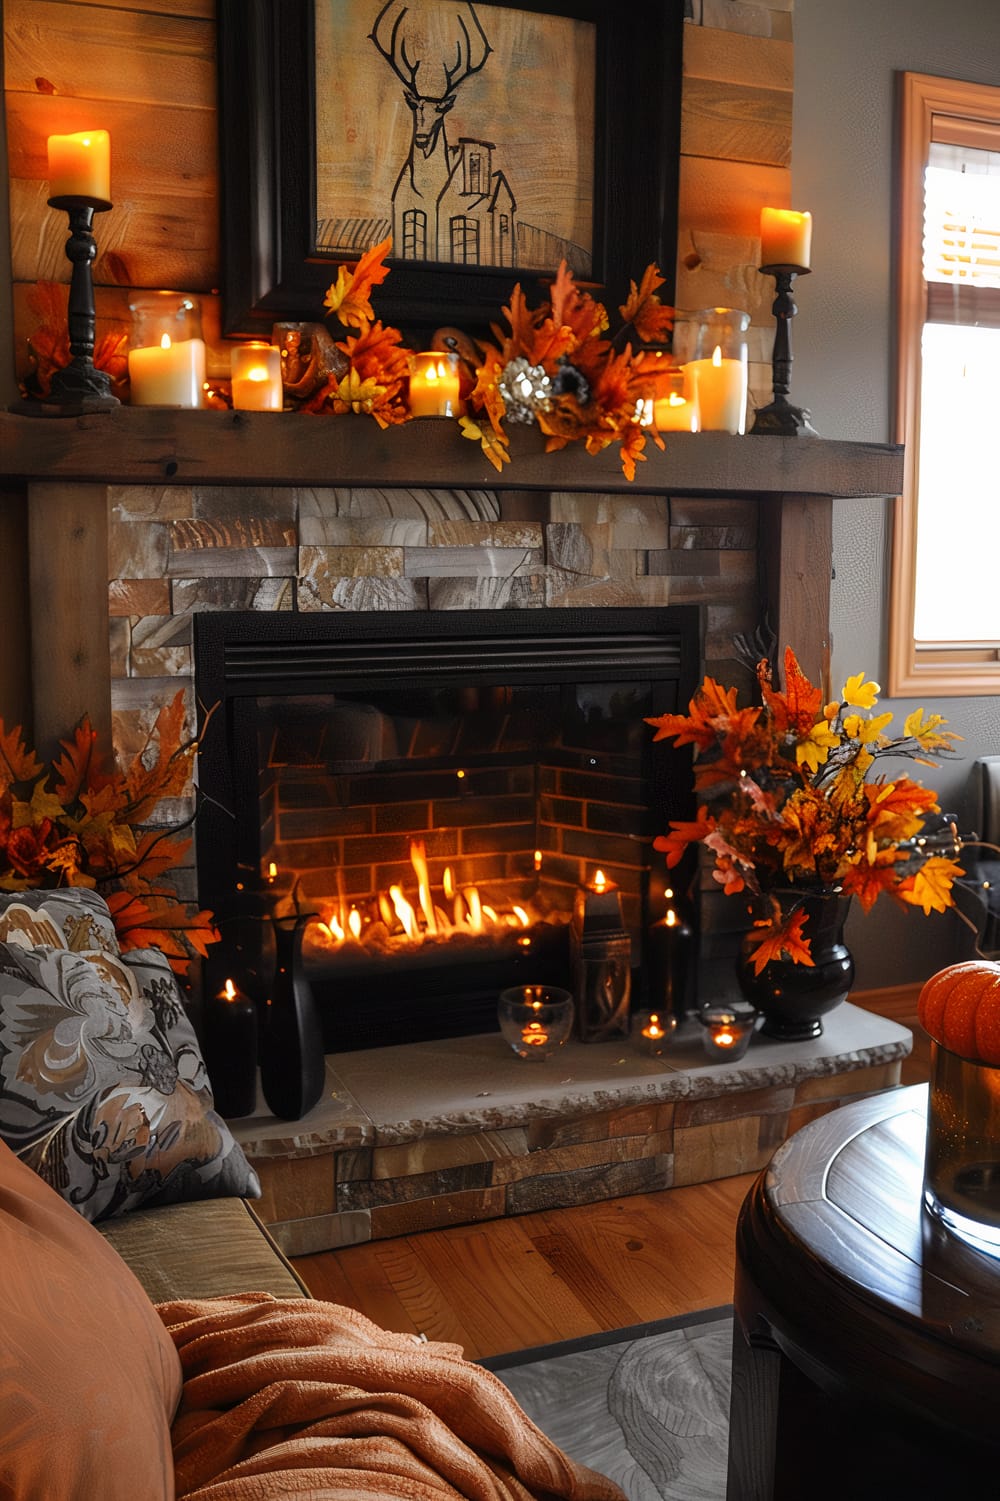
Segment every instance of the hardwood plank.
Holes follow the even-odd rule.
[[[294,1265],[314,1296],[356,1308],[384,1328],[403,1333],[421,1333],[420,1326],[409,1314],[393,1281],[383,1265],[383,1252],[388,1242],[370,1242],[337,1251],[297,1258]],[[397,1270],[400,1281],[405,1282],[403,1275]]]
[[[792,92],[793,86],[793,44],[785,41],[730,32],[712,27],[689,26],[684,29],[683,72],[685,83],[690,77]]]
[[[215,25],[211,20],[150,13],[139,9],[75,5],[56,0],[4,0],[5,86],[8,93],[47,93],[61,98],[68,129],[97,128],[99,118],[70,125],[84,110],[103,109],[103,101],[130,99],[143,104],[171,103],[212,108],[216,92]]]
[[[215,14],[215,0],[163,0],[162,4],[151,3],[147,0],[142,7],[146,13],[170,17],[195,17],[213,21]],[[79,6],[98,6],[129,10],[135,9],[137,0],[69,0]]]
[[[679,199],[679,252],[683,256],[692,236],[696,245],[699,232],[746,236],[759,241],[760,209],[764,206],[786,206],[791,200],[791,173],[787,168],[714,160],[704,157],[682,154],[680,164]]]
[[[791,166],[791,93],[757,87],[692,78],[685,81],[683,93],[681,149],[687,155],[783,168]]]

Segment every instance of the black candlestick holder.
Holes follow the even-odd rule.
[[[111,409],[121,403],[112,393],[109,375],[93,365],[96,321],[92,268],[97,249],[92,229],[95,212],[110,210],[111,201],[72,195],[60,195],[48,199],[49,206],[67,212],[70,232],[65,250],[72,267],[68,307],[68,326],[71,361],[54,373],[44,402],[50,408],[54,406],[67,414]]]
[[[791,320],[798,311],[792,295],[795,276],[809,274],[809,268],[790,264],[772,264],[759,267],[761,273],[774,276],[776,285],[776,296],[772,308],[776,323],[772,362],[773,400],[757,411],[751,433],[790,436],[818,436],[811,425],[809,411],[791,404],[788,398],[793,357],[791,350]]]

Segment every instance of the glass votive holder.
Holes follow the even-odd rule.
[[[425,351],[412,353],[409,357],[410,374],[409,383],[409,408],[412,417],[457,417],[460,413],[459,378],[459,358],[457,353],[445,351]]]
[[[654,404],[654,419],[657,431],[700,431],[700,421],[695,380],[683,369],[677,368],[670,371],[660,380]]]
[[[631,1026],[631,1040],[636,1050],[645,1057],[660,1057],[665,1053],[673,1040],[678,1024],[677,1017],[672,1014],[647,1011],[641,1011],[634,1014]]]
[[[922,1199],[928,1211],[956,1236],[979,1250],[1000,1258],[1000,1067],[967,1059],[930,1040],[931,1068]]]
[[[719,1005],[702,1008],[698,1013],[698,1019],[703,1028],[702,1039],[705,1052],[715,1061],[732,1061],[743,1057],[749,1046],[754,1033],[757,1015],[755,1010],[738,1006]]]
[[[518,1056],[524,1058],[545,1059],[557,1051],[568,1039],[572,1031],[574,1016],[574,1000],[569,990],[549,985],[520,985],[502,990],[498,1004],[498,1017],[501,1034]]]
[[[202,334],[200,306],[197,300],[183,293],[160,291],[139,294],[130,302],[131,324],[128,359],[130,389],[129,400],[132,405],[198,408],[202,406],[206,371],[206,349]]]
[[[281,368],[281,354],[278,348],[262,341],[256,341],[234,347],[231,354],[231,392],[233,408],[238,410],[281,411],[283,406],[283,388]]]

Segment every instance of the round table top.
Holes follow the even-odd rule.
[[[833,1111],[799,1131],[778,1150],[764,1178],[764,1195],[777,1221],[838,1280],[888,1313],[1000,1364],[1000,1258],[973,1250],[947,1232],[923,1207],[922,1194],[928,1086],[920,1085],[884,1093]]]

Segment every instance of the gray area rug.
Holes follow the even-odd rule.
[[[680,1318],[481,1361],[499,1376],[538,1427],[572,1457],[616,1481],[630,1501],[725,1501],[732,1321],[732,1308],[718,1308]]]

